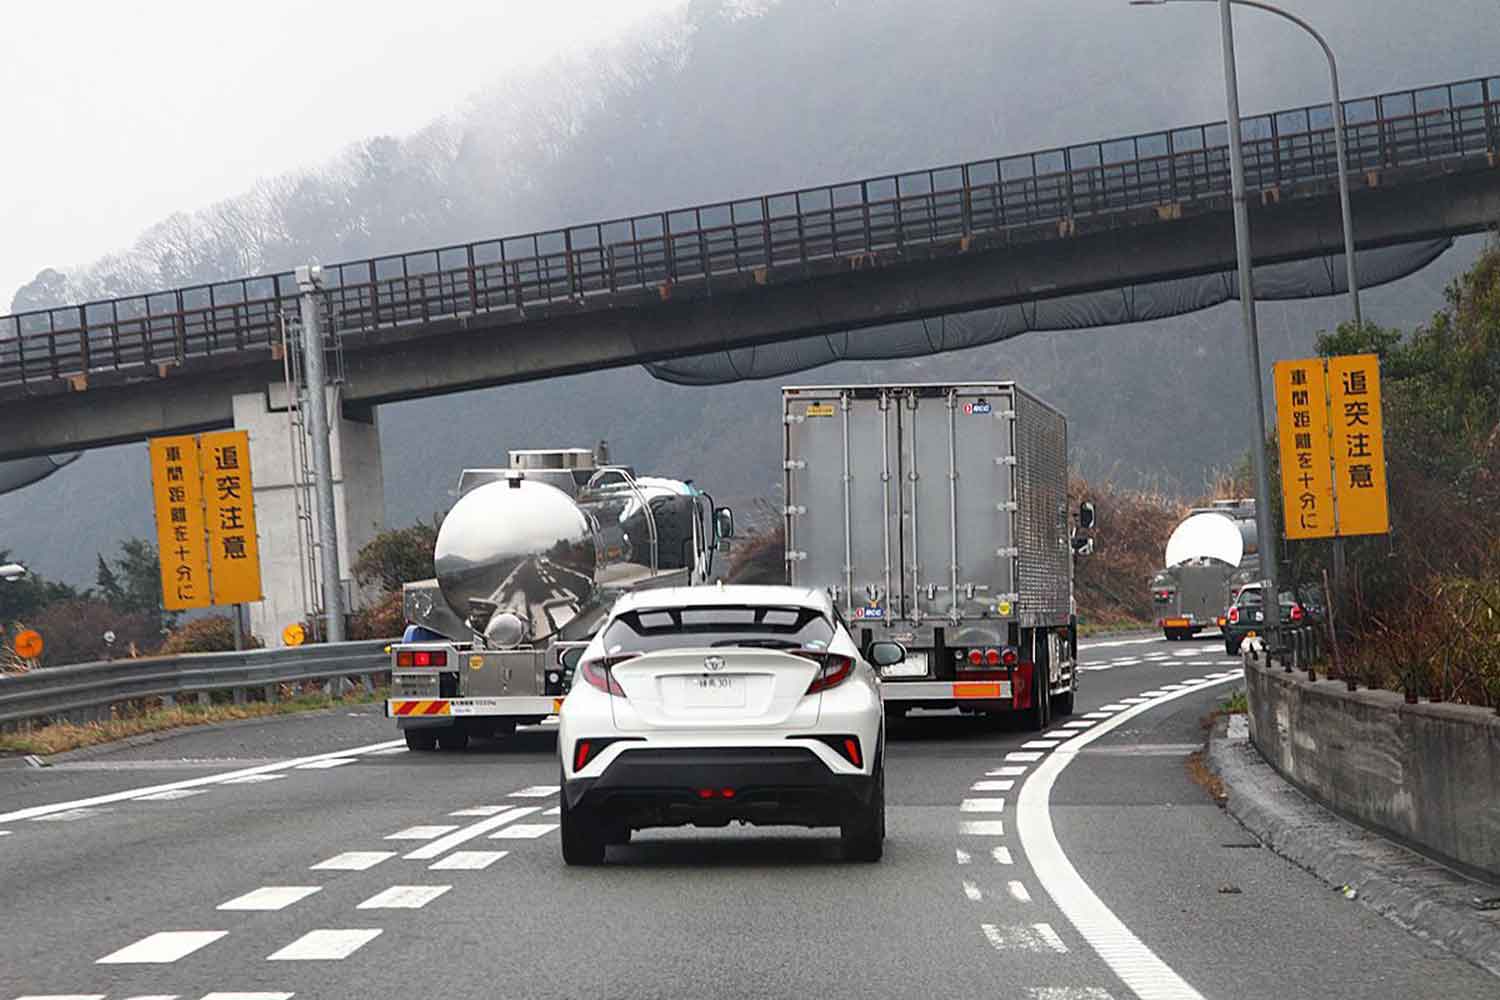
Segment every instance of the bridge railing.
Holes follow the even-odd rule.
[[[532,234],[326,266],[326,309],[343,335],[558,301],[584,302],[622,292],[693,281],[711,290],[716,276],[871,254],[1134,208],[1179,204],[1230,192],[1226,126],[1218,122],[995,159],[669,211]],[[294,276],[284,272],[0,317],[0,387],[46,385],[94,372],[166,368],[198,358],[267,347],[280,339],[280,317],[297,311]],[[1457,82],[1345,102],[1350,169],[1359,172],[1500,151],[1500,77]],[[1247,183],[1256,192],[1325,179],[1337,174],[1330,105],[1318,105],[1243,119]]]

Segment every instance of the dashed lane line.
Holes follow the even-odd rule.
[[[1025,766],[1008,765],[986,771],[986,777],[1016,777],[1025,774],[1026,770]]]
[[[433,860],[460,845],[538,811],[539,807],[518,807],[461,828],[405,855],[406,860]]]
[[[1091,987],[1035,987],[1027,989],[1027,1000],[1114,1000],[1111,994],[1103,988]]]
[[[1070,862],[1057,839],[1050,812],[1050,793],[1059,774],[1082,749],[1135,717],[1171,701],[1215,686],[1223,680],[1206,680],[1173,692],[1161,692],[1070,740],[1041,763],[1022,785],[1017,807],[1017,825],[1022,845],[1037,880],[1072,924],[1111,969],[1142,1000],[1202,1000],[1202,995],[1166,964],[1127,927],[1090,888]]]
[[[489,835],[489,839],[537,839],[556,829],[559,824],[541,823],[534,823],[530,824],[518,823],[503,828]]]
[[[492,864],[508,855],[508,851],[455,851],[428,866],[428,870],[484,870]]]
[[[419,909],[450,891],[452,885],[395,885],[358,904],[356,909]]]
[[[979,792],[997,792],[1010,791],[1014,785],[1014,779],[1007,779],[1003,780],[983,780],[974,782],[969,790]]]
[[[966,897],[971,901],[978,902],[982,901],[983,895],[979,887],[973,882],[969,880],[962,880],[962,887]]]
[[[991,847],[991,858],[995,863],[1005,865],[1013,865],[1013,859],[1009,848],[1004,846]]]
[[[961,800],[960,813],[992,813],[997,814],[1004,811],[1005,799],[1000,798],[966,799]]]
[[[380,935],[383,930],[376,928],[357,929],[321,929],[310,931],[290,944],[268,956],[268,961],[330,961],[343,960]]]
[[[219,905],[217,909],[221,911],[279,911],[322,890],[320,886],[265,886],[242,895]]]
[[[1038,751],[1012,751],[1005,755],[1004,760],[1025,763],[1035,762],[1041,759],[1045,755]]]
[[[510,793],[508,797],[519,798],[545,798],[558,793],[560,786],[540,786],[532,786]]]
[[[1051,926],[1045,922],[1028,925],[1002,926],[986,923],[981,925],[982,932],[993,947],[1000,951],[1019,950],[1017,951],[1067,953],[1067,947]]]
[[[967,820],[959,822],[959,833],[963,835],[984,836],[1004,836],[1004,820]]]
[[[960,865],[968,865],[972,863],[972,855],[967,851],[961,848],[956,848],[955,853],[956,863]]]
[[[1012,898],[1021,903],[1028,903],[1032,902],[1032,898],[1029,893],[1023,882],[1016,880],[1009,880],[1007,883],[1007,889]]]
[[[179,789],[198,788],[229,782],[236,779],[282,771],[321,761],[358,756],[399,745],[402,741],[387,741],[380,743],[292,759],[239,770],[117,792],[81,799],[24,808],[0,815],[0,823],[36,819],[86,808],[133,800],[151,794]]]
[[[419,840],[430,841],[459,829],[458,825],[419,825],[406,828],[397,832],[386,836],[384,840]]]
[[[165,964],[174,962],[205,947],[226,936],[229,931],[219,930],[203,931],[167,931],[155,933],[97,960],[96,964]]]
[[[394,851],[352,851],[342,853],[311,866],[309,870],[365,871],[397,855]]]

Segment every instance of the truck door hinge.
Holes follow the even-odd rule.
[[[1019,512],[1019,503],[1015,501],[1003,501],[996,504],[996,510],[999,512]]]
[[[999,466],[1013,466],[1017,465],[1017,457],[1014,455],[1000,456],[995,458],[995,464]]]
[[[1013,421],[1017,419],[1017,412],[1013,409],[1008,410],[997,411],[995,415],[997,419],[1007,419]]]
[[[802,416],[790,413],[785,413],[783,419],[785,424],[789,425],[794,424],[800,424],[806,419]]]
[[[1014,558],[1020,556],[1020,551],[1018,547],[997,548],[995,555],[1001,558]]]
[[[785,471],[800,471],[806,469],[806,462],[803,460],[789,460],[784,462],[783,466]]]

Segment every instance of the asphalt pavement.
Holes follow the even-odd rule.
[[[1063,1000],[1126,998],[1500,997],[1500,981],[1412,936],[1261,848],[1191,779],[1188,756],[1203,744],[1202,720],[1237,684],[1237,665],[1211,637],[1180,643],[1139,636],[1087,641],[1077,713],[1042,734],[997,731],[954,715],[915,717],[891,732],[887,763],[889,841],[880,865],[840,861],[836,831],[757,829],[643,831],[598,869],[564,868],[557,846],[555,737],[543,726],[461,753],[408,753],[375,708],[199,730],[37,769],[10,762],[0,774],[0,999],[20,997],[599,997],[1009,997]]]

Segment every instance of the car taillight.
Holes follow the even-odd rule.
[[[588,764],[598,758],[607,747],[616,743],[622,742],[639,741],[639,737],[608,737],[602,738],[589,737],[578,740],[575,744],[573,766],[575,772],[581,770]]]
[[[625,693],[610,671],[613,666],[631,658],[636,654],[625,656],[584,661],[579,666],[578,671],[590,685],[613,696],[625,697]]]
[[[813,694],[834,687],[849,677],[853,669],[853,661],[846,657],[830,654],[821,658],[821,667],[809,685],[806,694]]]
[[[1240,616],[1239,609],[1236,607],[1231,607],[1228,611],[1228,621],[1231,625],[1239,622]]]
[[[1293,604],[1290,609],[1290,619],[1294,624],[1302,621],[1304,617],[1304,612],[1302,607],[1298,604]]]
[[[396,667],[445,667],[447,663],[447,652],[443,650],[430,651],[426,650],[416,651],[398,651],[396,657]]]

